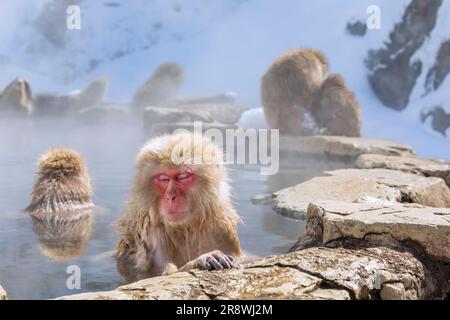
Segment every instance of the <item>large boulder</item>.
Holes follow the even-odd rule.
[[[306,214],[309,203],[330,200],[367,203],[378,203],[388,205],[393,205],[397,202],[411,202],[436,207],[450,207],[450,190],[441,178],[429,177],[387,169],[344,169],[326,172],[326,176],[316,177],[292,187],[286,188],[272,194],[270,198],[270,204],[277,213],[294,219],[304,219]]]
[[[356,162],[356,167],[364,169],[380,168],[396,170],[418,174],[428,177],[439,177],[443,179],[449,187],[450,185],[450,163],[438,160],[407,156],[399,157],[401,156],[391,156],[371,154],[364,154],[359,156]]]
[[[372,267],[372,271],[376,270],[378,286],[382,288],[379,294],[381,299],[427,298],[434,297],[443,298],[447,297],[450,291],[450,267],[449,263],[450,253],[450,209],[432,208],[414,204],[396,204],[388,206],[384,204],[351,203],[339,201],[312,202],[308,207],[306,232],[293,247],[290,251],[296,251],[305,252],[305,249],[319,246],[337,250],[347,249],[376,252],[381,249],[390,256],[393,269],[404,268],[410,271],[399,277],[385,274],[385,269],[365,260],[364,265],[366,269]],[[347,281],[352,281],[354,276],[348,274]],[[413,290],[409,289],[413,283]],[[404,259],[409,255],[409,260]],[[369,272],[366,276],[371,277]],[[320,269],[320,265],[315,266]]]
[[[0,113],[10,115],[28,115],[32,113],[33,107],[32,94],[30,86],[26,80],[22,78],[17,78],[9,84],[6,87],[0,94]]]
[[[326,245],[335,241],[345,239],[355,239],[369,242],[376,238],[380,245],[397,245],[401,243],[419,250],[429,258],[436,261],[449,264],[450,260],[450,208],[434,208],[416,204],[402,204],[398,203],[389,205],[383,204],[354,203],[339,201],[316,201],[309,204],[307,212],[307,219],[306,236],[319,242],[314,245]],[[299,242],[304,243],[304,238]],[[299,244],[293,247],[298,248]]]

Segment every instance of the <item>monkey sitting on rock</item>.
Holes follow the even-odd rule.
[[[261,83],[261,99],[266,119],[270,127],[279,129],[281,134],[290,135],[308,135],[319,134],[338,135],[356,137],[360,136],[361,124],[360,107],[353,94],[347,87],[342,77],[338,75],[331,75],[327,77],[328,67],[328,60],[322,52],[310,49],[290,49],[277,58],[263,76]]]
[[[323,83],[319,91],[316,94],[312,106],[317,123],[323,134],[337,135],[342,136],[359,137],[361,129],[361,115],[359,105],[355,97],[354,93],[347,89],[344,79],[339,75],[331,73]]]
[[[134,181],[133,188],[122,217],[117,221],[116,225],[121,237],[117,245],[118,269],[124,276],[133,279],[172,273],[178,271],[186,271],[197,268],[209,270],[226,269],[235,266],[238,258],[242,255],[236,227],[239,217],[232,205],[226,171],[223,165],[221,151],[211,140],[189,133],[171,135],[163,135],[147,142],[139,152],[136,163],[137,171]]]

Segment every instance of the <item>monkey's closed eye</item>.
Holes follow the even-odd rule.
[[[191,175],[191,174],[187,172],[183,172],[181,173],[178,175],[177,175],[176,179],[180,181],[180,180],[184,180],[189,178]]]
[[[155,175],[154,179],[159,182],[167,182],[169,181],[169,177],[167,175],[163,174],[160,174],[156,176]]]

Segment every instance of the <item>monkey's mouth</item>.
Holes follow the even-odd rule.
[[[174,211],[170,212],[167,212],[166,215],[168,221],[177,221],[182,220],[188,215],[188,211]]]

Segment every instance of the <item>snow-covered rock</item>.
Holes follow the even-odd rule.
[[[269,128],[265,118],[264,113],[262,108],[253,108],[244,112],[239,120],[238,125],[244,128],[248,128],[265,129]]]

